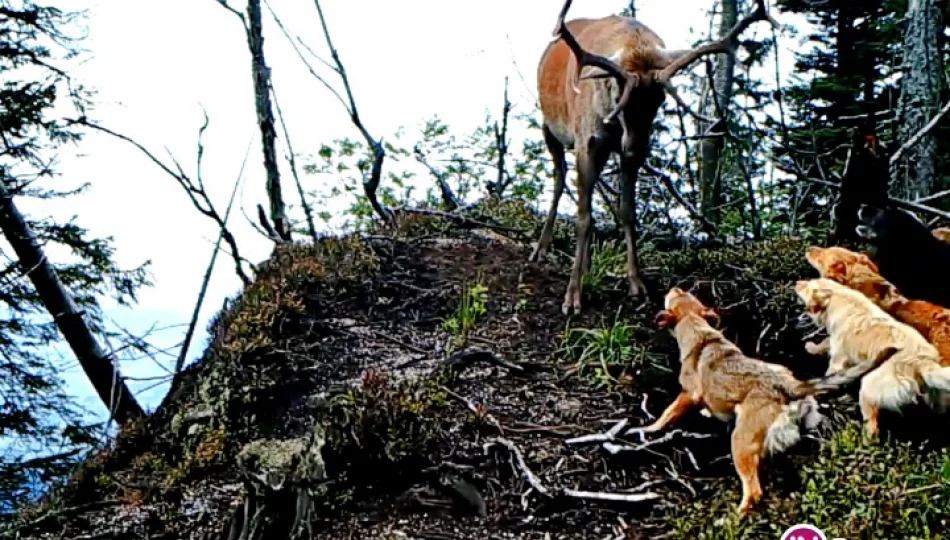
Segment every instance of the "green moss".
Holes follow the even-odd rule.
[[[405,478],[410,478],[430,462],[439,434],[440,415],[447,407],[447,396],[443,386],[449,382],[450,372],[438,372],[418,380],[394,381],[386,374],[376,370],[369,370],[364,374],[360,387],[331,398],[325,424],[327,445],[324,452],[328,475],[335,482],[326,502],[340,506],[359,494],[400,489]]]
[[[947,452],[927,450],[911,443],[869,441],[864,437],[860,426],[855,423],[847,425],[822,446],[817,455],[799,456],[794,461],[802,486],[802,493],[782,494],[774,482],[764,483],[765,499],[752,515],[740,519],[735,511],[739,498],[739,480],[723,481],[714,493],[708,493],[699,500],[675,508],[665,518],[674,527],[678,537],[711,540],[777,538],[785,528],[797,523],[808,523],[820,527],[830,538],[865,539],[950,539],[950,465]]]

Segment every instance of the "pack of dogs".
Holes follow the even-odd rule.
[[[924,405],[940,415],[950,409],[950,284],[950,235],[948,229],[931,230],[911,214],[900,209],[862,206],[858,212],[857,235],[872,245],[874,256],[838,246],[808,248],[803,255],[820,277],[797,281],[793,288],[804,309],[802,315],[827,331],[827,337],[819,342],[806,342],[803,346],[809,354],[827,356],[828,369],[820,379],[800,380],[785,366],[746,355],[718,329],[719,314],[688,291],[675,287],[666,292],[663,309],[655,316],[658,327],[670,330],[678,343],[681,366],[679,377],[681,392],[654,422],[639,429],[647,434],[668,428],[689,412],[697,409],[724,421],[735,421],[731,436],[731,456],[743,490],[738,512],[746,515],[763,496],[758,472],[765,457],[786,451],[799,442],[805,432],[815,429],[823,419],[816,399],[859,385],[858,400],[866,434],[874,439],[880,435],[879,416],[883,409],[900,413],[912,404]]]

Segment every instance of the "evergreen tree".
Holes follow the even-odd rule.
[[[894,14],[900,0],[870,0],[859,2],[848,0],[779,0],[777,6],[785,12],[803,14],[816,30],[803,40],[804,52],[797,54],[794,70],[798,83],[782,91],[787,113],[786,125],[777,125],[777,119],[773,119],[773,126],[781,142],[776,153],[786,170],[802,176],[834,181],[833,172],[841,172],[853,128],[866,121],[868,115],[875,115],[879,132],[884,140],[893,141],[892,131],[881,129],[894,126],[889,113],[896,96],[892,60],[901,36]],[[798,180],[795,184],[797,193],[789,203],[795,216],[804,220],[804,224],[816,224],[826,221],[829,209],[814,193],[823,193],[826,200],[829,193]]]
[[[63,222],[40,216],[24,216],[12,201],[28,198],[51,199],[81,193],[86,186],[72,190],[56,189],[56,148],[80,138],[72,123],[59,115],[71,108],[81,117],[89,95],[55,64],[75,55],[77,40],[68,33],[79,16],[24,0],[0,0],[0,177],[2,192],[2,222],[5,235],[18,228],[25,235],[5,238],[10,242],[0,246],[4,261],[0,270],[0,378],[3,382],[0,403],[0,454],[0,513],[6,513],[36,494],[37,488],[65,475],[93,440],[85,412],[65,395],[60,365],[49,354],[50,345],[60,340],[64,324],[105,335],[98,299],[108,295],[125,305],[135,301],[135,289],[148,283],[145,266],[127,272],[114,263],[111,239],[94,238],[73,219]],[[76,313],[58,312],[49,317],[50,297],[69,290],[65,297],[81,310]],[[20,260],[28,243],[34,245],[33,255],[39,254],[38,264],[25,264]],[[56,291],[37,289],[35,284],[51,277],[62,286]],[[68,252],[71,256],[61,261],[46,261],[44,253]],[[122,414],[135,411],[138,405],[127,395],[127,406]],[[98,365],[112,367],[111,361],[100,354]],[[87,368],[84,358],[79,354],[82,367]]]

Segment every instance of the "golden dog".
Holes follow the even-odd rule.
[[[932,230],[932,234],[939,239],[946,242],[950,242],[950,227],[939,227]]]
[[[813,320],[828,330],[827,351],[829,358],[828,374],[850,369],[855,363],[878,357],[885,351],[895,347],[899,349],[890,359],[862,379],[859,400],[868,433],[876,436],[879,432],[878,419],[880,408],[898,411],[904,406],[912,403],[926,390],[950,391],[950,368],[941,367],[939,353],[923,336],[911,327],[894,319],[861,293],[827,278],[797,281],[795,290]]]
[[[735,415],[736,421],[731,440],[734,464],[742,484],[742,499],[738,510],[746,514],[763,495],[758,474],[760,462],[765,455],[782,452],[798,442],[801,436],[801,427],[814,428],[821,419],[814,395],[835,390],[857,380],[896,353],[896,349],[882,351],[877,357],[820,379],[801,381],[786,367],[746,356],[709,323],[718,321],[718,315],[691,294],[679,288],[672,288],[665,297],[665,308],[657,316],[657,324],[662,328],[670,328],[678,343],[682,362],[679,379],[682,391],[653,424],[641,429],[645,432],[655,432],[672,424],[693,408],[704,407],[719,419],[727,420]]]
[[[941,365],[950,366],[950,309],[922,300],[911,300],[900,294],[896,287],[881,276],[877,267],[865,254],[851,251],[841,247],[809,247],[806,252],[806,260],[823,276],[860,292],[898,321],[908,324],[916,330],[929,342],[936,347],[941,358]],[[827,341],[817,345],[809,343],[805,346],[809,351],[817,354],[827,352]]]

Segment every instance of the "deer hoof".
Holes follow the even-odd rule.
[[[581,310],[581,293],[580,288],[572,283],[569,286],[562,305],[562,311],[563,315],[568,316],[572,314],[580,314]]]

